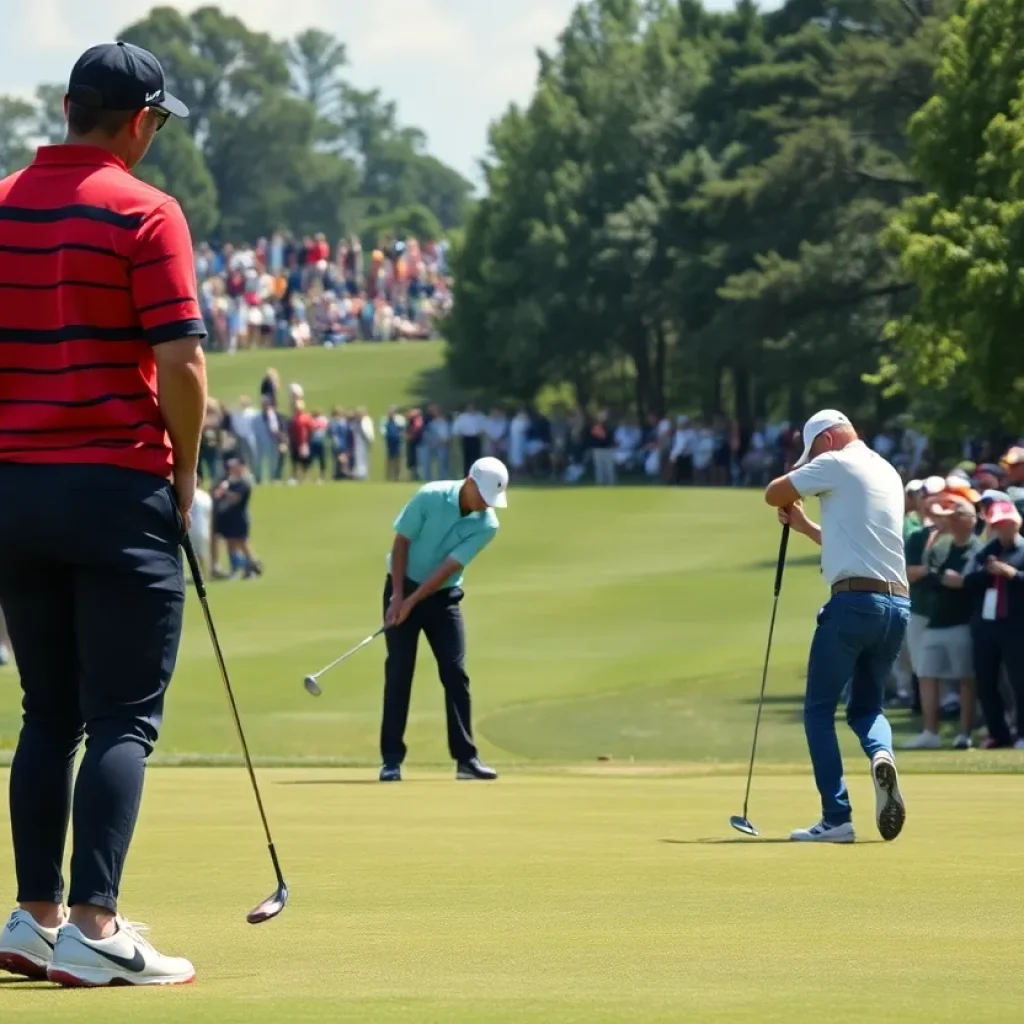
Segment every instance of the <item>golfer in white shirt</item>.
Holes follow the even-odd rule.
[[[822,808],[821,822],[791,834],[793,840],[853,843],[855,835],[834,720],[835,711],[845,687],[851,684],[846,718],[870,761],[876,795],[876,823],[883,840],[894,840],[904,827],[905,809],[894,761],[891,727],[883,712],[884,689],[902,645],[910,613],[903,543],[904,487],[897,471],[859,439],[847,416],[835,410],[822,410],[809,420],[803,430],[804,451],[792,472],[771,482],[766,491],[766,502],[779,509],[779,519],[822,546],[821,568],[832,595],[819,613],[810,653],[804,712],[805,731]],[[821,526],[807,518],[801,500],[813,496],[821,498]]]

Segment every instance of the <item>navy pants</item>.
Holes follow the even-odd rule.
[[[116,909],[120,883],[140,804],[146,759],[152,751],[161,722],[165,692],[174,668],[182,625],[184,582],[178,547],[183,526],[170,485],[154,475],[106,466],[36,466],[0,464],[0,603],[6,617],[23,690],[23,724],[10,775],[10,811],[19,901],[61,902],[65,894],[62,866],[69,818],[74,820],[69,903]],[[85,751],[73,789],[73,762],[84,735]]]
[[[403,624],[385,633],[387,647],[384,699],[380,743],[382,761],[386,764],[402,764],[407,752],[404,740],[420,633],[425,635],[436,660],[440,680],[444,688],[449,752],[454,761],[464,762],[476,757],[477,751],[472,739],[469,679],[465,669],[465,633],[460,607],[464,592],[459,588],[446,588],[438,591],[417,605]],[[383,603],[385,614],[391,601],[392,584],[389,576],[384,589]],[[408,579],[403,590],[408,597],[419,585]]]
[[[817,628],[811,646],[804,711],[805,730],[816,783],[821,797],[823,820],[832,825],[850,822],[852,813],[835,726],[835,713],[845,687],[851,684],[846,719],[869,759],[882,750],[892,752],[892,730],[883,710],[885,688],[903,642],[911,608],[908,599],[864,592],[842,592],[833,596],[819,613]]]
[[[978,618],[972,624],[973,655],[978,691],[990,737],[1001,746],[1011,746],[1015,740],[1006,720],[1006,707],[1000,687],[1000,674],[1002,667],[1006,668],[1016,704],[1017,734],[1024,735],[1024,638],[1018,625],[1014,620],[1006,619],[989,621]]]

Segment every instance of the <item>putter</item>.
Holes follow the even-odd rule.
[[[368,645],[385,631],[386,627],[382,626],[374,633],[366,638],[354,647],[315,673],[305,677],[304,682],[305,689],[313,696],[319,696],[323,693],[318,681],[319,677],[353,655],[361,649]]]
[[[748,807],[760,724],[763,708],[770,655],[789,538],[790,528],[788,522],[783,528],[780,544],[774,590],[774,598],[761,684],[746,786],[742,816],[733,815],[730,819],[730,825],[736,830],[748,836],[760,836],[759,832],[748,818]]]
[[[272,919],[283,911],[288,901],[289,891],[283,876],[268,822],[225,662],[210,610],[204,581],[198,559],[190,538],[186,532],[181,543],[191,570],[195,587],[203,612],[212,645],[226,692],[265,834],[277,882],[277,889],[262,901],[247,914],[247,922],[256,925]]]

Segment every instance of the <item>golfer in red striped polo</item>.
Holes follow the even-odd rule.
[[[0,182],[0,592],[23,687],[23,725],[11,770],[10,805],[19,905],[0,934],[0,969],[72,985],[186,983],[195,977],[189,961],[161,955],[117,912],[121,877],[140,805],[146,760],[156,741],[180,639],[184,594],[179,548],[195,489],[198,448],[207,394],[191,237],[178,203],[130,174],[170,115],[187,116],[187,108],[167,92],[161,65],[151,53],[127,44],[107,44],[87,50],[72,70],[64,108],[68,124],[66,144],[42,147],[30,167]],[[69,888],[66,893],[62,865],[69,818],[74,831]],[[85,753],[72,790],[73,761],[84,736]]]

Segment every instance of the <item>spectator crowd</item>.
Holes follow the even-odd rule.
[[[437,325],[452,308],[446,242],[385,238],[367,255],[358,237],[342,240],[333,251],[324,234],[298,240],[279,232],[252,245],[199,245],[195,259],[201,306],[212,349],[231,352],[252,347],[280,347],[333,346],[358,341],[424,340],[436,337]]]

